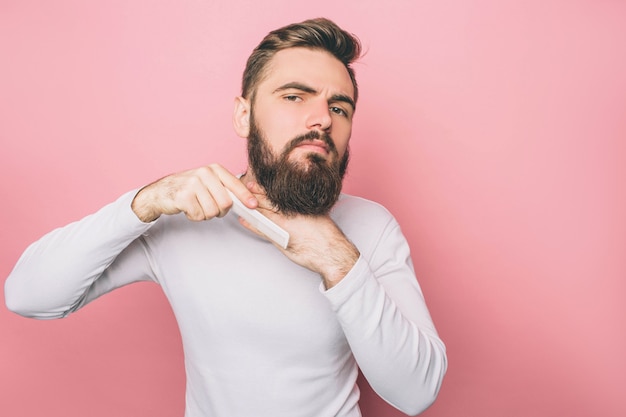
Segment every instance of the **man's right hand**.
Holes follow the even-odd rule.
[[[215,217],[222,217],[232,208],[232,201],[225,189],[227,188],[234,193],[246,206],[253,209],[257,207],[258,202],[254,196],[239,179],[223,167],[217,164],[212,164],[207,166],[167,176],[146,186],[139,191],[133,200],[131,207],[134,212],[141,221],[146,222],[154,221],[163,214],[169,215],[183,212],[190,220],[197,221],[208,220]]]

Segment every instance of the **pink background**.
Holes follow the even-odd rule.
[[[83,1],[5,0],[0,2],[0,196],[0,276],[3,281],[26,246],[47,231],[86,215],[126,191],[171,172],[217,161],[237,172],[245,167],[244,141],[234,135],[229,117],[246,56],[268,30],[295,21],[324,14],[359,36],[369,52],[356,67],[362,93],[352,140],[353,161],[345,190],[382,202],[397,216],[410,243],[418,275],[437,326],[448,348],[449,370],[438,400],[425,416],[535,417],[626,416],[626,219],[626,3],[617,1],[321,1],[302,3],[291,1]],[[182,416],[184,379],[180,340],[171,312],[157,286],[137,283],[109,295],[66,320],[45,322],[23,319],[0,307],[0,416],[155,416]],[[365,417],[389,417],[401,415],[365,388],[362,404]]]

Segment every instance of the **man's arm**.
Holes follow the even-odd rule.
[[[320,274],[326,295],[335,311],[358,364],[370,384],[379,395],[397,408],[410,415],[418,414],[432,404],[438,394],[447,366],[445,348],[436,331],[414,273],[407,242],[394,218],[380,206],[374,207],[371,212],[361,213],[362,206],[348,211],[348,215],[361,217],[365,220],[360,227],[348,231],[355,242],[363,244],[362,254],[329,216],[284,216],[272,210],[258,188],[252,185],[263,212],[290,233],[290,243],[286,249],[278,248],[292,261]]]
[[[64,317],[98,296],[133,281],[154,279],[152,272],[139,237],[151,227],[153,221],[162,215],[183,212],[192,220],[203,220],[225,215],[233,204],[224,187],[228,187],[252,209],[256,204],[256,200],[237,178],[221,166],[216,164],[167,176],[143,188],[138,192],[128,193],[115,202],[77,222],[53,231],[27,248],[5,283],[5,298],[7,306],[10,310],[29,317],[46,318],[57,318]]]
[[[407,243],[395,221],[391,221],[385,229],[377,243],[374,252],[361,257],[350,272],[339,284],[325,292],[336,314],[356,360],[369,383],[382,398],[409,415],[419,414],[434,402],[440,389],[447,367],[446,349],[438,335],[431,318],[423,296],[414,274]]]
[[[132,281],[149,279],[149,265],[136,239],[152,226],[150,224],[142,223],[130,209],[130,204],[135,192],[130,192],[95,213],[75,222],[51,232],[29,246],[20,258],[5,283],[5,301],[9,309],[23,316],[44,319],[62,318],[74,311],[87,302],[112,289]],[[112,275],[108,269],[119,256],[120,263],[124,259],[125,271]],[[120,254],[125,251],[124,257]]]

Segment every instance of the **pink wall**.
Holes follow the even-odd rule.
[[[323,14],[358,34],[369,51],[357,68],[362,92],[352,143],[353,159],[347,190],[382,202],[397,216],[411,245],[418,274],[437,326],[448,347],[450,366],[439,400],[425,415],[433,417],[626,416],[626,279],[626,190],[626,3],[615,1],[362,1],[358,2],[320,1],[296,7],[294,1],[79,1],[0,1],[0,196],[0,277],[4,280],[26,245],[47,231],[89,213],[125,191],[170,172],[216,161],[236,171],[244,168],[244,143],[233,134],[230,122],[231,103],[239,88],[239,75],[249,51],[270,28]],[[184,382],[180,341],[170,309],[156,286],[139,283],[111,294],[64,321],[40,322],[20,318],[0,308],[0,416],[182,416]],[[365,417],[400,416],[367,390],[362,401]]]

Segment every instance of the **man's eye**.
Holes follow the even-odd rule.
[[[343,116],[347,116],[347,112],[341,108],[340,107],[332,106],[330,107],[330,111],[336,114]]]
[[[295,102],[301,101],[301,98],[299,96],[295,95],[289,95],[284,97],[285,100]]]

